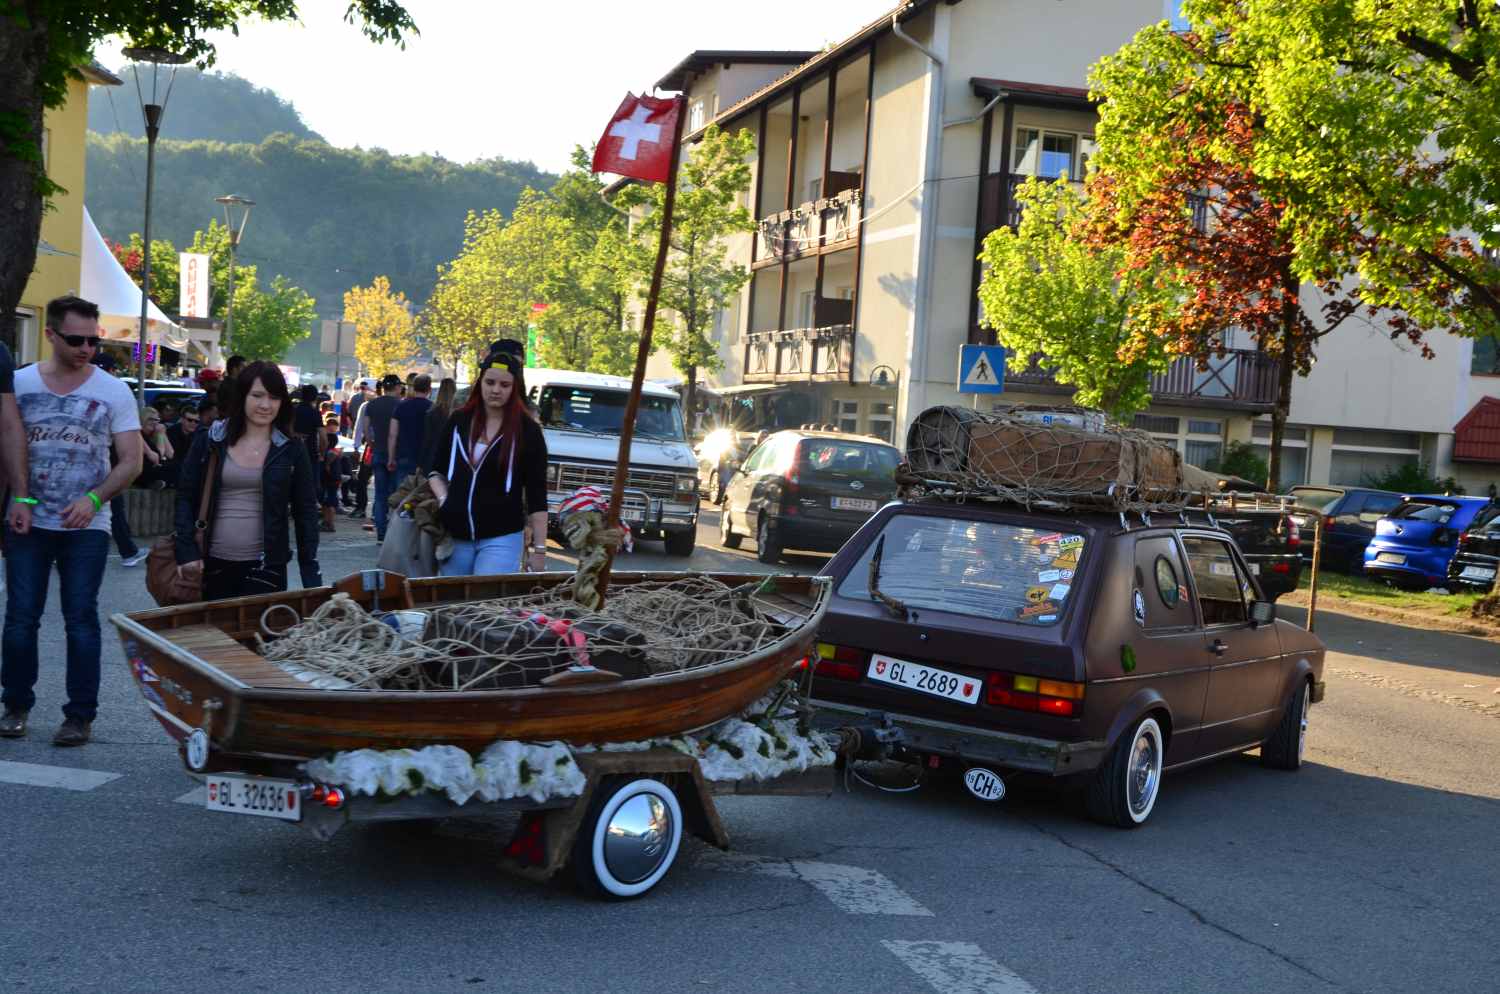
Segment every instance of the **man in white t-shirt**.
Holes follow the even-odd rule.
[[[100,673],[101,633],[97,602],[110,542],[110,500],[140,473],[143,445],[136,401],[127,385],[90,364],[99,346],[98,307],[72,295],[49,302],[46,317],[46,335],[53,357],[17,372],[13,386],[25,437],[27,474],[15,482],[6,517],[6,612],[0,654],[0,737],[23,737],[39,671],[38,634],[52,568],[57,567],[67,648],[65,720],[54,738],[54,745],[75,746],[87,743],[96,713]],[[118,458],[111,468],[111,444]]]

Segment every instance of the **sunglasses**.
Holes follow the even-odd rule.
[[[70,347],[77,348],[86,345],[93,348],[97,348],[102,340],[99,336],[70,335],[57,333],[62,340]]]

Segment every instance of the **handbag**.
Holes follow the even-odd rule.
[[[202,602],[203,598],[202,572],[195,578],[186,578],[179,573],[175,550],[176,534],[169,534],[160,538],[152,545],[147,558],[146,585],[148,591],[160,607]],[[205,480],[195,525],[195,538],[201,554],[207,556],[204,538],[218,463],[218,452],[212,452],[207,465],[208,474]]]

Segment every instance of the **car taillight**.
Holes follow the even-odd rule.
[[[1301,542],[1300,527],[1294,518],[1286,517],[1287,531],[1287,538],[1286,543],[1288,547],[1295,548],[1299,547]]]
[[[1325,530],[1333,528],[1335,523],[1335,518],[1332,516],[1325,516],[1323,520],[1323,526]]]
[[[1280,574],[1290,574],[1290,564],[1283,562],[1279,562],[1272,564],[1271,571]]]
[[[828,643],[817,643],[816,650],[815,675],[853,682],[861,680],[869,655],[867,651],[845,646],[838,646]]]
[[[1469,532],[1465,532],[1460,535],[1458,541],[1458,548],[1462,549],[1467,547],[1471,543],[1472,536]]]
[[[1022,674],[992,673],[987,678],[986,703],[993,706],[1065,716],[1074,716],[1084,695],[1084,684],[1050,680]]]

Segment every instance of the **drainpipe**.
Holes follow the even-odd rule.
[[[1002,91],[996,94],[979,112],[972,116],[944,122],[942,126],[945,129],[952,127],[973,123],[981,120],[1007,95]]]
[[[891,15],[891,28],[894,36],[919,51],[928,61],[928,101],[924,122],[926,141],[922,170],[920,212],[913,266],[917,278],[913,290],[913,313],[908,342],[908,377],[904,409],[899,411],[897,444],[917,414],[926,407],[929,353],[932,274],[935,264],[936,240],[938,225],[938,191],[936,183],[941,164],[944,62],[942,57],[910,36],[900,27],[899,11]],[[934,13],[934,39],[946,39],[950,12],[946,6],[939,6]]]

